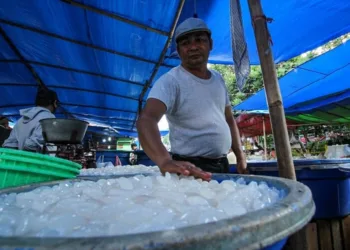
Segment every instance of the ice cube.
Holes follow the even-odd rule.
[[[119,184],[121,189],[128,190],[132,190],[133,188],[132,182],[127,178],[123,177],[119,178],[118,177],[117,181]]]
[[[214,193],[211,189],[207,188],[201,188],[200,191],[200,195],[206,199],[211,199],[215,197],[215,191]]]
[[[266,205],[261,201],[257,199],[253,201],[253,209],[256,210],[264,208]]]
[[[48,224],[51,226],[49,227],[56,230],[59,232],[63,235],[64,235],[74,230],[76,230],[85,225],[86,221],[82,216],[74,214],[63,214],[61,215],[52,217],[49,221]]]
[[[152,178],[148,176],[146,177],[145,177],[141,179],[141,183],[143,187],[143,188],[147,188],[152,189],[153,185]]]
[[[205,223],[243,214],[247,212],[263,208],[275,202],[282,197],[282,192],[263,183],[250,182],[247,186],[243,178],[235,182],[231,180],[224,181],[220,184],[214,180],[209,182],[196,180],[192,177],[186,177],[168,173],[164,177],[160,175],[147,177],[140,175],[128,178],[124,177],[113,179],[103,179],[96,182],[90,181],[72,182],[65,182],[53,187],[44,187],[25,193],[5,195],[0,196],[0,235],[4,236],[9,235],[49,237],[85,237],[134,233],[164,230]],[[128,168],[134,171],[147,168],[143,166],[123,166],[104,170],[103,175],[114,171],[125,172]]]
[[[219,203],[218,208],[221,209],[226,212],[227,215],[231,217],[242,215],[246,213],[248,211],[240,204],[233,204],[227,200],[224,200]]]
[[[0,213],[0,225],[4,225],[15,226],[18,221],[18,217],[16,213],[17,212],[9,211],[11,210],[6,210]]]
[[[240,178],[235,182],[239,185],[246,185],[246,181],[242,178]]]
[[[214,188],[218,187],[219,184],[218,181],[214,180],[210,180],[208,185],[210,188]]]
[[[83,193],[89,197],[90,197],[97,200],[102,200],[105,194],[104,193],[101,189],[91,188],[84,190],[84,192]]]
[[[187,203],[191,205],[192,206],[204,205],[207,206],[209,205],[207,200],[200,196],[191,196],[187,198]]]
[[[235,191],[236,188],[233,181],[229,180],[224,180],[226,181],[221,182],[222,187],[228,191],[230,192]]]

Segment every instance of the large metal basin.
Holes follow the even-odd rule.
[[[280,241],[297,231],[307,224],[312,217],[315,211],[315,207],[310,190],[304,185],[298,182],[275,177],[249,176],[243,176],[247,181],[264,181],[270,186],[275,187],[280,190],[284,190],[286,195],[277,203],[267,208],[252,212],[242,216],[210,223],[173,230],[120,236],[81,238],[45,238],[23,237],[0,237],[0,244],[3,249],[77,249],[121,249],[125,250],[138,249],[175,249],[202,250],[209,249],[213,250],[222,249],[260,249]],[[29,191],[41,186],[52,186],[63,182],[61,181],[52,182],[0,190],[0,194],[11,193],[17,193]],[[242,176],[236,175],[215,174],[212,178],[219,181],[231,179],[236,179]],[[69,182],[74,182],[81,181],[82,179],[69,180]]]

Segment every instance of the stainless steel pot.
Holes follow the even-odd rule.
[[[50,118],[48,119],[44,119],[40,121],[42,127],[42,131],[44,139],[46,143],[63,144],[80,144],[85,136],[86,131],[88,127],[88,123],[87,122],[75,119],[64,119]]]

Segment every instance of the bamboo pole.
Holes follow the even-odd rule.
[[[286,178],[296,180],[296,178],[289,140],[288,136],[287,127],[280,90],[278,83],[271,47],[270,49],[270,36],[267,27],[267,22],[262,10],[260,0],[248,0],[250,12],[252,19],[256,41],[258,51],[263,75],[263,79],[266,92],[273,135],[274,137],[276,153],[280,176]]]
[[[264,150],[265,160],[267,160],[267,147],[266,134],[265,119],[264,115],[263,117],[263,128],[264,144]]]
[[[295,171],[291,151],[284,110],[276,73],[275,66],[273,59],[272,51],[270,47],[270,36],[268,31],[266,22],[267,22],[265,15],[263,13],[260,0],[248,0],[250,12],[253,22],[254,32],[262,70],[264,83],[269,110],[272,130],[275,143],[279,173],[280,176],[289,179],[296,180]],[[295,249],[302,250],[307,249],[307,240],[308,242],[305,226],[304,228],[292,235],[289,239],[289,243],[286,249]]]

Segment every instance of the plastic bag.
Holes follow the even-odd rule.
[[[104,155],[103,155],[99,156],[99,157],[96,162],[97,163],[103,163],[104,161]]]

